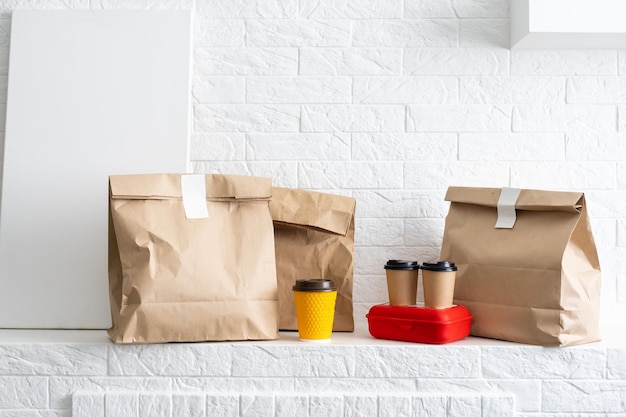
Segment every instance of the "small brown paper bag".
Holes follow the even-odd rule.
[[[352,292],[353,284],[354,244],[354,217],[356,202],[354,198],[302,190],[282,188],[274,188],[270,209],[274,224],[278,286],[279,316],[279,328],[283,330],[298,330],[292,289],[297,279],[317,278],[333,280],[337,286],[337,297],[333,327],[333,331],[354,331]]]
[[[271,197],[271,179],[224,175],[202,175],[157,174],[111,176],[109,182],[109,279],[112,326],[107,333],[115,343],[185,342],[219,340],[274,339],[278,337],[278,311],[273,229],[268,205]]]
[[[600,268],[596,248],[590,227],[583,193],[487,188],[450,187],[445,198],[451,203],[446,221],[441,254],[441,259],[456,263],[458,268],[455,289],[455,303],[468,307],[473,316],[471,335],[548,346],[562,346],[580,344],[599,340],[600,280]],[[517,198],[506,202],[511,191],[518,194]]]

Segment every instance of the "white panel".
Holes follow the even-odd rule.
[[[510,0],[511,26],[511,47],[518,49],[595,49],[606,48],[613,49],[626,48],[626,27],[623,20],[626,15],[626,1],[622,0]]]
[[[2,201],[0,216],[0,328],[107,328],[110,324],[107,268],[108,174],[155,172],[183,172],[187,170],[187,147],[190,113],[191,17],[190,11],[14,11],[12,19]]]

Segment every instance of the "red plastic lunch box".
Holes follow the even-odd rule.
[[[443,344],[462,339],[469,336],[472,317],[468,309],[464,306],[458,305],[443,309],[435,309],[416,306],[391,306],[387,304],[380,304],[372,307],[367,315],[370,334],[375,338],[433,344]]]

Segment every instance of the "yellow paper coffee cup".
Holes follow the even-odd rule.
[[[337,294],[336,284],[332,280],[320,279],[305,279],[301,280],[297,280],[293,288],[299,336],[302,341],[327,341],[331,339],[335,310],[335,305]]]

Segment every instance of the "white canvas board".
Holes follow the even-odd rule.
[[[191,69],[191,13],[186,11],[35,11],[17,10],[12,15],[7,114],[0,223],[0,328],[106,328],[110,326],[107,265],[108,235],[108,176],[112,174],[183,172],[187,171]]]

